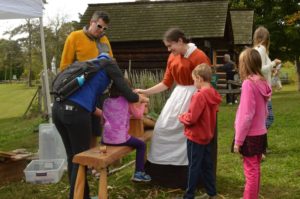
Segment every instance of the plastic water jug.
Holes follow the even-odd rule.
[[[39,159],[63,159],[67,160],[66,155],[65,149],[60,135],[58,131],[53,123],[46,123],[44,124],[40,124],[39,127]]]

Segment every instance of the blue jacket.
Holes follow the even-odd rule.
[[[136,102],[139,100],[139,96],[135,93],[127,85],[125,81],[122,73],[115,61],[109,60],[104,60],[100,62],[100,67],[104,68],[100,70],[89,80],[87,82],[86,80],[83,86],[67,99],[81,106],[90,112],[94,112],[96,105],[98,97],[102,95],[109,85],[111,80],[115,83],[117,87],[122,93],[125,98],[130,102]]]

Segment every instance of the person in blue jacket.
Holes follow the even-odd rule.
[[[61,137],[64,144],[67,156],[68,168],[68,173],[70,188],[69,198],[73,199],[75,183],[76,181],[79,165],[72,162],[73,157],[77,154],[86,150],[90,149],[90,144],[92,133],[92,124],[91,119],[92,115],[101,116],[101,111],[96,105],[97,98],[103,94],[110,84],[112,80],[120,92],[121,91],[123,96],[130,102],[148,102],[149,99],[133,92],[128,86],[124,79],[123,75],[116,62],[110,59],[102,59],[97,62],[102,68],[90,79],[86,81],[78,90],[63,101],[55,101],[52,109],[53,117],[53,121]],[[87,179],[85,179],[84,199],[89,199],[89,189]]]

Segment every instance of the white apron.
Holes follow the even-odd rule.
[[[150,150],[148,156],[148,160],[152,163],[166,165],[188,165],[187,153],[186,148],[186,138],[183,133],[184,129],[183,124],[178,121],[178,115],[182,113],[187,111],[192,95],[196,91],[196,87],[192,85],[188,86],[177,85],[169,98],[166,103],[155,125]]]

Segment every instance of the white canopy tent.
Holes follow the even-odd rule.
[[[42,49],[42,54],[43,66],[45,77],[45,87],[46,95],[47,107],[49,118],[49,122],[52,123],[52,117],[50,103],[50,96],[49,85],[47,68],[46,53],[44,34],[43,23],[43,4],[42,0],[0,0],[0,19],[16,19],[35,18],[39,18],[40,24],[41,45]]]

